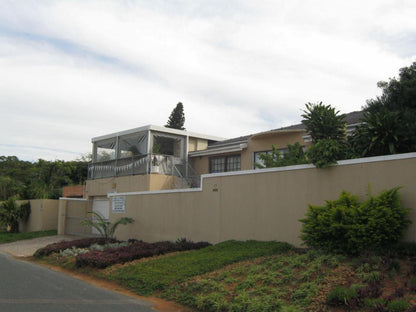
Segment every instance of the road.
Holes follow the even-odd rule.
[[[151,303],[150,303],[103,289],[59,272],[53,271],[30,262],[22,261],[17,260],[6,254],[0,252],[0,311],[15,312],[36,312],[40,311],[45,312],[75,311],[82,312],[116,312],[120,311],[127,312],[133,311],[138,312],[145,312],[156,311],[151,308]]]

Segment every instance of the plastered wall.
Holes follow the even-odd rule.
[[[296,245],[301,245],[300,234],[301,224],[298,220],[304,217],[308,204],[321,205],[327,200],[337,199],[342,190],[348,191],[364,200],[368,191],[376,195],[382,190],[402,185],[401,193],[403,205],[412,209],[411,216],[414,222],[407,232],[406,239],[416,240],[416,181],[414,177],[416,172],[416,154],[410,158],[404,159],[377,161],[362,163],[344,164],[325,169],[317,169],[310,165],[298,166],[273,170],[241,172],[233,175],[216,175],[204,177],[202,191],[163,193],[148,193],[126,196],[126,214],[109,214],[113,221],[122,216],[128,216],[135,219],[135,224],[120,227],[117,236],[123,239],[135,237],[146,241],[173,240],[183,237],[196,241],[202,240],[214,243],[230,239],[245,240],[249,239],[286,241]]]
[[[59,202],[58,200],[44,199],[36,199],[34,200],[30,200],[31,209],[31,213],[29,219],[26,223],[21,223],[19,227],[21,232],[41,231],[50,230],[56,230],[58,223],[58,208]],[[27,201],[18,201],[18,203],[23,203]]]
[[[368,191],[376,195],[382,190],[402,185],[401,193],[403,206],[411,208],[411,217],[413,221],[406,234],[406,240],[416,240],[416,153],[340,162],[340,164],[326,169],[317,169],[310,165],[247,171],[225,174],[206,175],[203,179],[202,189],[186,191],[149,192],[116,194],[116,196],[126,196],[125,213],[110,213],[110,220],[114,221],[123,216],[133,217],[135,222],[126,226],[120,226],[116,233],[118,239],[136,238],[151,242],[163,240],[175,240],[182,237],[196,241],[207,241],[215,243],[231,239],[242,240],[270,240],[285,241],[299,246],[302,242],[299,238],[301,226],[299,219],[304,217],[309,203],[315,205],[322,205],[327,200],[333,200],[338,198],[342,190],[348,191],[364,200]]]

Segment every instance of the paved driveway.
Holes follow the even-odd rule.
[[[48,312],[56,311],[103,312],[131,312],[145,312],[156,311],[151,308],[152,303],[106,290],[59,272],[54,271],[30,262],[17,260],[12,257],[31,257],[36,250],[49,244],[65,240],[81,239],[79,236],[56,235],[25,240],[0,245],[0,311],[17,312],[37,311]]]
[[[17,260],[10,256],[4,253],[0,253],[0,311],[17,312],[36,312],[40,311],[45,312],[75,311],[84,312],[147,312],[154,311],[151,307],[150,303],[103,289],[59,272],[53,271],[38,265],[29,262]]]
[[[53,236],[49,236],[30,239],[13,242],[12,243],[0,244],[0,252],[8,253],[16,257],[23,257],[32,256],[34,252],[38,249],[43,247],[49,244],[55,243],[64,240],[73,240],[82,238],[78,236],[60,235]]]

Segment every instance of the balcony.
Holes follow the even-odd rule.
[[[113,177],[155,173],[167,175],[177,175],[176,171],[178,170],[177,166],[184,165],[184,161],[181,158],[169,155],[152,154],[142,155],[102,161],[89,164],[88,169],[88,180]]]

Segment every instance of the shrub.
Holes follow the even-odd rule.
[[[343,159],[345,154],[345,145],[335,140],[329,139],[322,139],[310,147],[307,152],[308,159],[318,168],[325,168],[333,164],[336,164],[338,159]]]
[[[335,306],[349,306],[352,300],[356,300],[354,299],[357,298],[358,294],[356,289],[354,288],[348,288],[341,286],[337,286],[327,294],[327,296],[326,301],[328,305]]]
[[[341,194],[338,200],[332,201],[327,201],[325,206],[316,206],[310,205],[306,214],[306,218],[299,220],[303,223],[301,237],[308,247],[323,249],[334,253],[357,254],[365,250],[380,250],[394,244],[403,236],[405,228],[411,223],[409,219],[409,210],[401,206],[398,188],[395,188],[381,192],[379,196],[371,196],[361,204],[357,198],[344,191]]]
[[[409,307],[409,305],[406,301],[401,299],[402,300],[394,300],[390,301],[387,305],[387,311],[390,312],[402,312],[406,311]]]
[[[19,233],[19,222],[27,222],[31,212],[30,202],[27,202],[20,205],[16,202],[17,197],[10,197],[7,201],[3,202],[0,206],[0,224],[10,228],[10,233]]]

